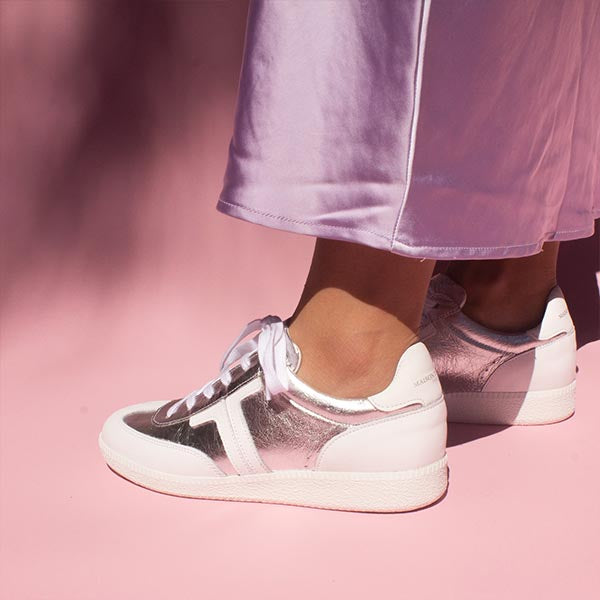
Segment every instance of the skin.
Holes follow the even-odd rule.
[[[557,283],[556,272],[559,242],[544,243],[542,252],[532,256],[509,259],[474,261],[458,261],[451,263],[446,273],[467,290],[467,301],[463,309],[464,313],[475,321],[491,329],[504,332],[520,332],[535,326],[542,320],[548,294]]]
[[[312,262],[302,296],[289,324],[290,335],[304,354],[298,376],[317,390],[338,397],[361,397],[381,391],[390,383],[401,355],[407,348],[418,340],[418,330],[425,298],[435,261],[409,258],[357,244],[333,240],[317,239]],[[542,317],[548,293],[556,283],[556,261],[559,243],[547,243],[539,255],[516,259],[451,262],[447,274],[467,289],[468,300],[464,310],[469,317],[486,326],[499,331],[520,331],[536,325]]]
[[[291,319],[290,334],[304,355],[298,376],[320,391],[339,397],[359,397],[382,390],[390,383],[398,361],[405,349],[417,340],[417,333],[427,289],[435,261],[408,258],[357,244],[318,238],[305,287],[297,308]]]

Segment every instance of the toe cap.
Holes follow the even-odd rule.
[[[132,417],[147,416],[148,423],[153,413],[165,403],[160,401],[134,405],[120,410],[112,414],[105,423],[100,436],[103,445],[116,455],[141,467],[174,475],[187,476],[205,476],[212,477],[224,475],[210,457],[200,450],[165,439],[152,434],[152,430],[141,431],[131,426],[128,422],[132,422]]]

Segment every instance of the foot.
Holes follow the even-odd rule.
[[[413,344],[401,357],[391,384],[381,392],[359,399],[338,399],[315,391],[296,376],[302,356],[299,350],[292,342],[284,323],[274,316],[250,323],[226,354],[219,377],[181,400],[140,404],[117,411],[106,421],[98,442],[109,466],[129,480],[156,491],[188,497],[271,502],[347,510],[389,512],[412,510],[434,503],[447,488],[446,442],[446,410],[439,382],[427,349],[422,343]],[[257,332],[254,338],[244,341],[250,334]]]
[[[519,333],[501,333],[482,326],[465,315],[461,310],[466,300],[466,291],[446,275],[432,277],[419,336],[429,349],[441,381],[448,408],[448,421],[459,422],[512,425],[517,424],[544,424],[564,420],[573,414],[575,407],[575,360],[576,344],[574,327],[563,295],[558,285],[549,294],[542,320],[536,327]]]

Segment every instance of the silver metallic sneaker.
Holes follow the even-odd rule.
[[[131,481],[160,492],[189,497],[270,502],[347,510],[389,512],[413,510],[432,503],[442,496],[447,488],[446,429],[446,409],[439,382],[427,349],[421,342],[409,347],[399,361],[393,380],[385,390],[361,399],[338,399],[315,391],[295,376],[302,356],[291,340],[284,323],[277,316],[251,322],[226,353],[219,378],[178,401],[145,403],[119,410],[106,421],[98,442],[109,467]]]
[[[549,295],[543,319],[537,327],[521,333],[507,334],[487,329],[467,317],[461,310],[466,300],[466,291],[446,275],[440,274],[432,278],[420,331],[421,340],[427,345],[440,378],[448,408],[448,420],[454,422],[513,425],[518,424],[543,424],[561,421],[572,415],[575,409],[576,341],[574,327],[563,295],[559,287],[555,287]]]

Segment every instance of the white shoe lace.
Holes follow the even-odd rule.
[[[232,382],[230,367],[238,361],[243,370],[247,371],[251,366],[250,355],[257,350],[258,360],[264,374],[265,388],[267,399],[288,389],[289,383],[287,363],[287,343],[284,322],[277,316],[268,316],[263,318],[250,321],[226,352],[221,364],[219,377],[208,383],[203,387],[192,392],[171,406],[167,412],[167,418],[172,416],[184,403],[188,411],[192,410],[200,394],[209,399],[215,394],[215,384],[219,381],[226,386]],[[256,331],[260,332],[250,340],[242,341],[248,336]]]

